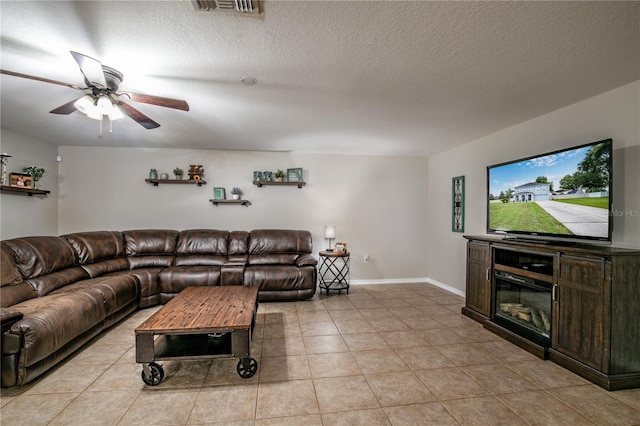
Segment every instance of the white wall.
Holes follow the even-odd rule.
[[[613,246],[640,248],[640,103],[640,82],[636,82],[501,131],[460,147],[430,158],[428,183],[429,203],[429,214],[428,273],[430,278],[460,290],[465,290],[465,241],[461,234],[451,232],[451,177],[465,175],[465,234],[484,234],[486,225],[486,166],[550,151],[613,137],[614,144],[613,209],[623,214],[616,217],[614,223]]]
[[[260,228],[306,229],[313,233],[315,253],[327,247],[323,236],[324,224],[333,223],[337,228],[337,240],[347,242],[351,257],[352,280],[426,279],[426,253],[427,199],[426,194],[427,158],[409,158],[231,151],[60,146],[59,151],[63,158],[59,170],[59,234],[98,229],[124,230],[134,228],[170,228],[174,229],[207,228],[234,230],[248,230]],[[206,186],[164,184],[155,187],[145,182],[150,168],[169,173],[177,166],[187,171],[189,164],[203,164],[205,171]],[[284,169],[302,166],[307,184],[304,188],[267,186],[259,188],[251,184],[254,170]],[[226,187],[228,199],[231,186],[240,186],[245,192],[244,198],[252,202],[252,206],[225,205],[213,206],[210,201],[214,187]],[[365,264],[363,259],[367,253],[371,261]]]
[[[45,169],[45,173],[40,181],[40,188],[52,191],[48,196],[28,196],[23,194],[3,193],[0,198],[0,239],[6,239],[23,236],[44,235],[57,235],[58,224],[57,207],[57,174],[58,165],[56,161],[57,147],[53,144],[19,134],[3,128],[1,132],[0,152],[13,156],[8,159],[7,174],[14,172],[22,172],[23,167],[34,165]]]

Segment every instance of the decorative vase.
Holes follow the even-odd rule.
[[[232,194],[232,198],[235,200],[240,200],[240,194]]]
[[[153,168],[149,170],[149,179],[157,179],[158,177],[157,170]]]
[[[168,180],[169,178],[169,177],[168,173],[161,173],[160,176],[160,180]]]

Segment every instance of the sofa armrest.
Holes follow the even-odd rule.
[[[316,266],[317,264],[317,260],[310,254],[302,254],[296,258],[296,266],[300,267],[303,266]]]
[[[244,285],[244,275],[245,263],[237,260],[229,260],[222,265],[221,270],[220,285],[224,286],[237,285]]]
[[[2,307],[4,308],[0,308],[0,317],[1,331],[3,335],[10,329],[13,324],[23,318],[23,313],[19,311],[12,308],[6,307]]]

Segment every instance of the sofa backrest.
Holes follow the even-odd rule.
[[[260,229],[262,230],[252,230],[249,235],[248,252],[248,261],[249,265],[270,264],[294,264],[298,256],[302,254],[310,254],[312,251],[312,237],[310,231],[295,230]]]
[[[35,291],[28,283],[24,281],[22,276],[15,262],[14,254],[10,247],[3,241],[0,248],[0,306],[7,307],[26,300],[36,297]]]
[[[236,262],[245,263],[247,259],[248,255],[249,235],[249,231],[232,231],[229,233],[228,254],[228,260],[232,262]]]
[[[195,229],[193,230],[184,230],[179,232],[176,250],[176,256],[174,260],[174,266],[213,265],[222,265],[226,262],[229,232],[227,231],[204,229]]]
[[[174,259],[176,250],[178,235],[178,231],[172,230],[147,229],[145,230],[135,230],[123,231],[125,245],[125,249],[129,263],[131,269],[147,267],[163,267],[172,266]]]
[[[61,287],[89,277],[88,273],[78,265],[76,253],[68,242],[63,238],[55,236],[37,236],[12,239],[4,242],[13,251],[15,263],[22,276],[33,288],[38,296],[43,296]]]
[[[75,251],[81,266],[89,273],[91,277],[96,277],[113,272],[129,269],[129,264],[125,256],[125,247],[123,233],[116,231],[91,231],[64,235],[61,237],[66,239]]]

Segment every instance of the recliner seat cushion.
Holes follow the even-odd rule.
[[[221,270],[219,266],[185,266],[177,267],[165,268],[159,272],[159,286],[161,293],[178,293],[188,286],[213,286],[220,285]]]
[[[87,293],[94,294],[102,300],[105,309],[105,313],[107,317],[112,315],[121,309],[131,304],[137,305],[140,293],[139,285],[135,276],[123,274],[83,280],[57,290],[51,294],[64,294],[73,293],[81,291]]]
[[[258,285],[260,291],[281,291],[290,290],[315,289],[314,272],[314,267],[306,267],[300,268],[295,266],[281,265],[253,265],[245,268],[244,274],[244,278],[246,285]]]
[[[34,298],[15,305],[13,308],[23,313],[24,317],[13,325],[9,333],[18,339],[22,340],[23,350],[20,351],[20,364],[25,367],[32,365],[53,353],[80,335],[104,321],[106,314],[105,306],[102,299],[93,294],[82,292],[49,295],[43,298]]]

